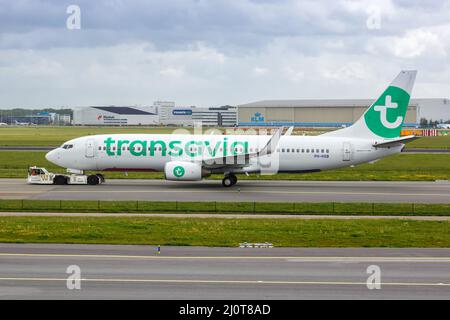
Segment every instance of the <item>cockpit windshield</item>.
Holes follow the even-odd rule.
[[[73,148],[73,144],[65,144],[61,147],[64,149],[69,149]]]

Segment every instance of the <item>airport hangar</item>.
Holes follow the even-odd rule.
[[[373,99],[348,99],[344,100],[336,99],[314,100],[303,99],[299,100],[264,100],[246,104],[238,105],[237,112],[237,121],[239,126],[285,126],[290,125],[308,127],[336,127],[349,126],[361,117],[362,115],[373,102]],[[431,119],[441,121],[445,121],[450,120],[450,103],[449,99],[441,98],[443,99],[411,99],[404,124],[405,127],[415,127],[419,125],[421,118]]]
[[[337,99],[317,100],[265,100],[236,106],[228,106],[204,108],[192,107],[176,107],[174,102],[161,104],[157,102],[152,106],[140,107],[94,106],[74,109],[73,120],[74,125],[173,125],[192,126],[195,122],[208,126],[221,126],[225,127],[242,126],[286,126],[321,127],[337,127],[348,126],[357,121],[374,100],[371,99],[355,99],[341,100]],[[450,99],[441,99],[412,99],[409,106],[404,124],[405,127],[415,127],[419,125],[421,118],[436,120],[442,122],[450,121]]]

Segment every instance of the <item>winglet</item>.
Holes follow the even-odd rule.
[[[264,148],[256,154],[259,156],[269,155],[273,153],[276,149],[278,145],[280,138],[281,138],[284,127],[280,127],[270,139]]]
[[[284,134],[284,136],[290,136],[292,133],[294,129],[294,127],[292,126],[288,128]]]

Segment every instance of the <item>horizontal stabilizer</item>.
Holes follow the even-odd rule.
[[[415,140],[419,138],[419,137],[412,135],[408,135],[410,136],[406,136],[390,140],[385,140],[380,142],[376,142],[372,145],[375,147],[385,148],[395,146]]]

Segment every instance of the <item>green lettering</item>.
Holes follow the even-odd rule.
[[[111,145],[115,143],[115,139],[114,141],[111,137],[108,137],[104,142],[106,145],[106,152],[108,156],[114,156],[115,154],[115,153],[111,151]]]
[[[134,156],[146,156],[147,143],[146,141],[136,140],[132,142],[131,142],[129,146],[130,148],[130,153]],[[139,151],[135,151],[134,148],[136,145],[140,145],[141,146],[141,150]]]
[[[156,140],[158,141],[150,141],[150,156],[154,156],[155,148],[156,145],[160,145],[162,150],[162,156],[166,156],[166,146],[165,142],[161,140]]]
[[[211,149],[210,142],[208,141],[204,141],[204,143],[206,146],[206,148],[210,156],[215,157],[221,143],[221,141],[217,141],[215,145],[214,149]]]
[[[246,154],[248,153],[248,142],[246,141],[247,142],[235,141],[237,142],[233,142],[230,147],[232,156],[233,155]],[[235,150],[237,146],[241,146],[243,147],[243,151],[237,151]]]
[[[118,140],[117,145],[117,154],[119,157],[122,153],[121,150],[122,152],[122,147],[124,144],[128,144],[129,142],[129,140]]]
[[[186,143],[185,147],[185,151],[187,155],[191,157],[195,157],[197,152],[197,151],[194,152],[190,150],[191,146],[193,145],[197,145],[197,142],[195,141],[190,141]]]
[[[171,156],[181,156],[183,152],[183,150],[182,148],[178,146],[176,146],[181,144],[181,141],[172,141],[169,143],[169,147],[171,150],[167,153]]]
[[[228,150],[227,149],[227,141],[228,143],[227,138],[226,136],[224,139],[223,145],[223,149],[224,151],[223,156],[226,157],[227,155]]]

